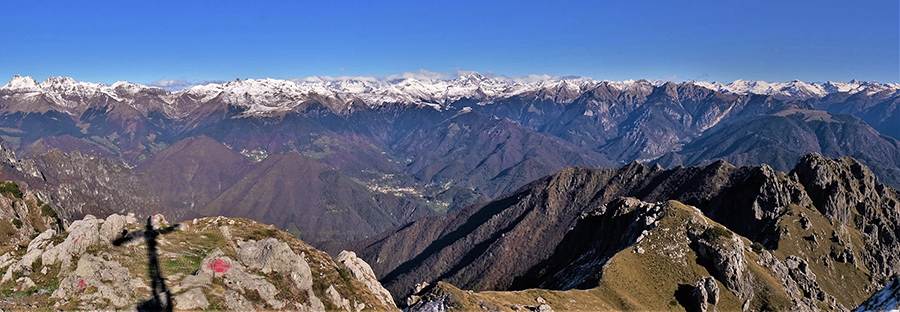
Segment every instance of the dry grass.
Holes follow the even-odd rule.
[[[803,258],[809,259],[809,267],[817,276],[816,280],[824,291],[833,296],[846,307],[856,306],[869,297],[865,289],[869,282],[869,271],[861,262],[858,266],[851,263],[840,263],[830,258],[831,247],[844,248],[832,240],[832,234],[839,225],[838,221],[833,225],[823,216],[816,211],[791,204],[789,211],[779,222],[782,235],[778,248],[774,253],[780,260],[784,260],[789,255],[797,255]],[[851,236],[852,248],[858,261],[862,260],[862,253],[866,252],[863,242],[861,233],[849,226],[845,226]],[[809,219],[811,225],[809,229],[803,229],[799,223],[801,211]],[[817,244],[808,239],[814,232],[817,236]],[[829,259],[830,265],[825,267],[825,258]]]
[[[597,311],[620,310],[647,311],[685,311],[693,285],[701,278],[716,275],[698,257],[688,242],[687,232],[703,233],[709,229],[722,226],[698,213],[694,208],[675,201],[668,201],[660,217],[660,223],[636,245],[622,250],[607,261],[600,273],[600,285],[594,289],[560,291],[533,289],[521,291],[496,291],[474,292],[461,290],[449,284],[439,283],[432,294],[451,294],[451,309],[462,311],[479,310],[486,308],[502,311],[513,311],[525,305],[537,306],[536,298],[541,297],[555,310],[570,311]],[[750,310],[786,310],[792,308],[792,303],[780,283],[769,270],[756,264],[760,256],[745,249],[744,254],[748,261],[748,269],[745,273],[756,292],[750,304]],[[720,311],[740,311],[743,302],[726,288],[724,284],[717,281],[720,292],[720,300],[716,307]],[[636,253],[637,246],[643,249],[643,253]],[[742,237],[746,245],[750,247],[750,241]],[[722,236],[726,236],[725,232],[719,231]]]

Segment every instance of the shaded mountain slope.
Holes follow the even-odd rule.
[[[373,195],[366,188],[340,173],[296,152],[270,156],[254,166],[233,185],[224,191],[198,212],[205,215],[241,216],[272,224],[297,234],[302,238],[314,243],[330,240],[347,241],[376,233],[398,224],[398,219],[373,199]]]
[[[413,131],[393,145],[393,149],[399,156],[408,158],[407,170],[420,181],[427,184],[441,186],[445,189],[473,190],[482,195],[482,200],[492,198],[519,188],[525,183],[556,171],[567,165],[575,165],[593,167],[608,167],[612,165],[605,157],[597,153],[582,149],[558,138],[528,130],[512,120],[493,118],[476,113],[463,112],[430,129]],[[474,202],[470,200],[455,200],[455,206]]]
[[[884,90],[877,92],[863,92],[852,94],[841,93],[831,94],[821,99],[820,103],[820,108],[836,114],[850,114],[858,117],[880,132],[884,134],[900,140],[900,111],[897,110],[900,105],[900,95],[890,90]]]
[[[136,168],[148,190],[160,198],[169,209],[186,211],[198,209],[208,203],[221,192],[232,185],[250,166],[249,160],[220,143],[206,136],[199,136],[185,139],[178,142],[156,154]]]
[[[670,153],[654,161],[666,167],[672,167],[678,165],[696,165],[714,159],[723,159],[738,166],[766,164],[780,171],[789,171],[802,156],[812,152],[819,153],[826,157],[850,156],[868,166],[882,181],[891,185],[900,185],[900,141],[883,135],[857,118],[849,115],[833,115],[823,111],[796,109],[788,109],[769,116],[754,117],[744,122],[723,125],[710,130],[701,137],[686,145],[681,151]]]
[[[767,249],[777,250],[805,242],[800,237],[784,234],[785,218],[796,221],[799,207],[809,220],[814,215],[827,224],[814,236],[831,235],[843,223],[850,234],[836,234],[845,247],[836,247],[833,259],[848,259],[839,255],[849,248],[862,269],[855,274],[862,280],[877,285],[897,270],[898,260],[895,252],[900,250],[896,230],[900,225],[897,190],[882,185],[866,167],[849,158],[832,160],[813,154],[804,158],[789,175],[777,172],[766,166],[737,168],[721,161],[701,167],[678,168],[670,170],[633,164],[617,169],[596,170],[567,168],[554,175],[535,181],[509,196],[484,205],[473,206],[445,216],[427,218],[368,240],[360,246],[362,257],[370,262],[387,288],[400,297],[410,293],[413,285],[420,282],[444,281],[465,289],[482,290],[503,290],[545,287],[564,289],[573,285],[591,285],[586,276],[554,283],[552,276],[572,263],[572,255],[565,256],[567,250],[577,249],[584,236],[575,234],[587,214],[621,196],[633,196],[651,203],[673,199],[698,207],[706,216]],[[868,294],[860,293],[841,302],[846,306],[851,306]],[[604,243],[610,254],[623,246]],[[882,224],[887,230],[866,226],[872,223]],[[832,278],[841,272],[828,269]],[[612,231],[622,236],[628,231]],[[806,258],[809,263],[822,260]],[[863,235],[871,238],[856,240]],[[828,294],[838,296],[832,289]]]

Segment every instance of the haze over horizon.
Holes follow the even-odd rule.
[[[401,1],[384,4],[353,1],[326,3],[298,3],[270,1],[250,6],[235,1],[185,3],[170,1],[114,3],[93,2],[48,4],[24,2],[10,3],[0,15],[6,29],[0,68],[0,77],[31,76],[39,80],[51,76],[64,76],[84,81],[107,83],[126,81],[150,85],[256,78],[292,78],[314,76],[389,76],[404,73],[453,73],[459,69],[513,76],[539,75],[578,76],[617,81],[633,79],[718,81],[725,83],[737,80],[790,81],[796,79],[808,82],[863,80],[887,83],[900,83],[900,7],[896,1],[874,1],[851,5],[835,1],[764,1],[729,3],[694,1],[686,3],[654,2],[637,4],[570,1],[549,5],[538,1],[485,3],[475,2],[418,3]]]

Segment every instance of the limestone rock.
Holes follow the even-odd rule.
[[[85,253],[87,247],[98,242],[100,236],[98,228],[99,220],[91,215],[87,215],[84,219],[73,222],[68,229],[69,234],[65,240],[60,244],[46,250],[42,255],[42,263],[45,265],[51,265],[61,261],[62,264],[61,270],[67,272],[70,268],[72,256],[79,256]]]
[[[740,298],[744,299],[752,297],[753,293],[752,285],[745,280],[744,273],[747,267],[746,259],[744,256],[744,247],[743,242],[736,234],[730,238],[721,237],[713,239],[703,238],[697,239],[698,247],[698,256],[711,261],[719,276],[719,280],[723,281],[726,287],[733,292]]]
[[[56,234],[56,231],[52,229],[48,229],[33,239],[29,244],[27,248],[27,252],[31,252],[36,249],[42,249],[46,247],[50,243],[50,239]]]
[[[12,279],[12,276],[17,273],[22,273],[26,275],[30,274],[33,269],[32,266],[37,259],[41,259],[44,252],[43,248],[44,248],[49,244],[53,244],[49,241],[55,233],[55,230],[50,229],[35,237],[29,244],[26,253],[20,260],[8,259],[10,266],[9,268],[0,280],[0,283],[5,282]],[[0,261],[5,266],[6,261]],[[0,260],[4,260],[1,257]]]
[[[0,269],[4,268],[16,262],[18,262],[17,261],[9,251],[1,256],[0,257]]]
[[[18,284],[18,285],[17,289],[20,291],[24,291],[36,285],[35,284],[34,282],[31,278],[27,277],[20,277],[20,278],[16,280],[16,284]]]
[[[290,277],[299,290],[304,291],[308,294],[310,309],[315,310],[324,310],[324,305],[314,294],[312,288],[312,274],[308,263],[303,257],[293,252],[288,244],[277,240],[273,238],[269,238],[256,242],[248,242],[240,244],[237,251],[239,261],[250,268],[259,270],[265,273],[278,272]]]
[[[326,291],[326,295],[329,300],[336,306],[340,309],[348,311],[351,311],[350,303],[351,302],[347,299],[342,298],[332,284]]]
[[[817,306],[812,295],[819,296],[816,290],[821,291],[817,283],[814,282],[815,276],[808,268],[807,263],[803,260],[794,256],[790,256],[784,261],[780,261],[768,251],[764,251],[760,253],[760,259],[759,264],[768,268],[774,272],[776,277],[780,280],[785,290],[790,296],[797,310],[803,310],[808,311],[817,310]]]
[[[193,288],[179,295],[174,297],[175,304],[175,308],[179,310],[208,309],[209,303],[206,297],[203,293],[200,288]]]
[[[710,277],[704,277],[695,284],[692,294],[700,311],[706,312],[710,304],[714,305],[718,303],[719,295],[719,291],[718,286],[714,278]]]
[[[370,266],[364,261],[356,256],[355,252],[349,251],[342,251],[338,256],[336,260],[349,270],[352,276],[363,283],[381,302],[388,306],[394,305],[392,295],[381,285]]]
[[[178,287],[173,288],[174,293],[187,288],[205,286],[211,283],[213,279],[221,278],[225,285],[229,288],[238,291],[252,290],[256,291],[265,302],[273,309],[281,309],[285,306],[283,302],[274,297],[279,292],[276,287],[267,281],[263,277],[246,273],[245,267],[236,261],[228,257],[221,250],[217,250],[202,260],[200,269],[192,275],[184,278]],[[235,302],[239,302],[237,298],[232,298]]]
[[[226,290],[225,296],[226,304],[230,310],[236,311],[255,312],[256,310],[250,302],[243,296],[239,293],[233,290]]]
[[[105,221],[101,226],[100,231],[100,238],[102,242],[108,244],[115,240],[121,233],[127,223],[126,217],[116,214],[111,214]]]
[[[806,298],[815,299],[819,301],[824,301],[826,298],[826,294],[820,287],[816,280],[816,276],[810,269],[806,260],[793,255],[787,257],[784,263],[790,269],[789,272],[791,276],[797,283]]]
[[[70,300],[77,297],[82,301],[90,301],[95,299],[107,300],[117,307],[123,307],[129,305],[133,300],[135,290],[131,287],[132,283],[131,272],[116,261],[110,261],[88,254],[81,256],[74,271],[61,280],[58,289],[52,293],[51,298]]]
[[[162,214],[157,214],[151,217],[151,223],[154,229],[160,229],[165,227],[169,225],[169,221],[168,223],[165,218]]]

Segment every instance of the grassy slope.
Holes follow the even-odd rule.
[[[521,291],[494,291],[478,292],[464,291],[445,283],[438,283],[432,295],[450,294],[451,299],[450,307],[463,311],[491,307],[506,311],[513,310],[518,305],[537,305],[536,298],[541,296],[554,310],[577,311],[625,310],[654,310],[685,311],[684,296],[689,296],[691,287],[702,277],[715,275],[698,260],[697,256],[688,244],[687,229],[692,228],[705,228],[718,224],[699,214],[694,208],[674,201],[669,201],[657,227],[648,233],[640,243],[621,251],[611,258],[603,268],[599,287],[586,290],[555,291],[539,289],[532,289]],[[750,310],[766,308],[781,310],[791,307],[790,300],[778,281],[768,270],[753,263],[758,257],[751,251],[744,251],[748,261],[748,270],[744,273],[752,275],[751,282],[756,284],[757,294],[751,302]],[[740,310],[742,302],[719,281],[720,297],[717,307],[720,311]],[[636,247],[643,248],[644,253],[635,252]],[[749,241],[742,237],[748,247]]]

